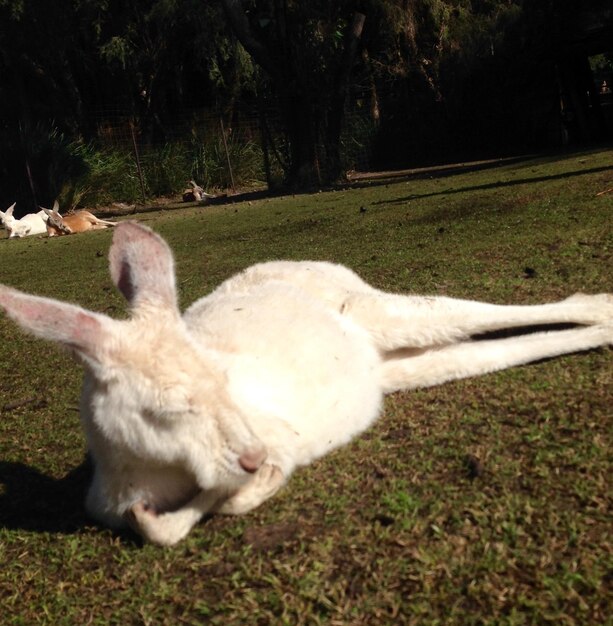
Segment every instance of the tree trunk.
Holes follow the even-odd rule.
[[[326,123],[324,137],[326,144],[326,179],[337,179],[341,173],[341,167],[339,143],[348,85],[366,15],[355,13],[346,33],[344,50],[335,79],[331,97],[327,106],[327,118],[321,118],[325,94],[319,92],[316,85],[304,85],[300,75],[299,62],[294,56],[296,51],[292,44],[296,25],[291,22],[287,0],[276,0],[272,3],[276,29],[276,41],[265,40],[263,35],[251,26],[241,0],[221,0],[225,12],[238,39],[257,64],[270,76],[276,87],[284,114],[291,164],[286,172],[286,182],[293,187],[312,187],[322,184],[317,145],[321,123]]]
[[[295,94],[287,93],[283,100],[285,115],[287,135],[289,143],[290,155],[290,164],[289,169],[286,173],[286,182],[290,188],[313,188],[321,185],[321,179],[317,151],[316,122],[314,109],[309,99]]]
[[[343,57],[337,77],[335,90],[332,98],[327,121],[326,144],[327,163],[326,168],[326,175],[332,182],[343,176],[340,152],[340,139],[350,75],[354,64],[359,40],[361,36],[366,16],[361,13],[355,13],[351,23],[345,35],[345,46]]]

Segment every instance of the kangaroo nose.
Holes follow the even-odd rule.
[[[263,447],[257,447],[245,450],[239,457],[239,464],[243,470],[249,473],[255,473],[261,466],[267,458],[267,450]]]

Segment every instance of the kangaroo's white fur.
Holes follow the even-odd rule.
[[[0,211],[0,221],[6,230],[9,238],[20,238],[29,235],[43,234],[47,232],[46,228],[47,216],[42,210],[37,213],[28,214],[19,219],[14,217],[13,213],[16,203],[14,203],[5,211]]]
[[[182,316],[177,308],[173,257],[165,241],[145,227],[127,221],[116,227],[109,257],[112,279],[131,305],[131,317],[121,322],[76,306],[0,287],[0,308],[31,333],[70,346],[84,363],[86,372],[81,403],[82,421],[95,469],[86,504],[91,515],[112,526],[130,523],[145,539],[163,545],[180,541],[206,512],[245,513],[276,493],[295,469],[348,442],[376,420],[385,392],[428,386],[575,351],[585,350],[613,343],[613,297],[577,295],[558,303],[533,306],[504,306],[446,298],[393,295],[372,288],[347,268],[324,262],[273,262],[256,265],[227,280],[208,296],[195,302]],[[503,328],[573,322],[581,327],[502,339],[472,340],[470,336]]]

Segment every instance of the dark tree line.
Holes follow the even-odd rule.
[[[11,155],[30,150],[39,157],[41,170],[55,157],[41,145],[34,150],[31,144],[48,137],[48,129],[87,141],[95,137],[91,112],[113,107],[130,112],[146,135],[163,138],[168,117],[185,108],[214,108],[229,116],[239,103],[273,103],[281,113],[288,146],[285,180],[295,186],[336,180],[344,175],[338,146],[347,100],[363,102],[379,127],[377,153],[380,166],[430,159],[489,148],[514,150],[544,143],[547,118],[560,107],[556,68],[579,31],[588,33],[594,24],[610,34],[613,21],[609,0],[305,0],[0,0],[0,181],[25,174],[13,172]]]

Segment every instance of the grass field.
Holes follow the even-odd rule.
[[[380,422],[359,440],[294,475],[286,489],[245,517],[216,517],[205,521],[179,546],[165,549],[141,544],[136,537],[99,528],[86,518],[82,503],[88,475],[77,409],[81,368],[57,348],[22,335],[4,317],[0,323],[0,624],[298,624],[364,625],[368,624],[585,625],[613,623],[612,466],[613,359],[610,348],[571,356],[427,390],[389,395]],[[168,239],[175,252],[182,307],[204,294],[229,275],[257,261],[278,258],[331,260],[349,265],[377,287],[509,303],[532,303],[561,299],[577,291],[613,291],[613,193],[596,194],[613,186],[613,154],[608,150],[516,162],[453,173],[384,179],[337,191],[144,214],[141,220]],[[68,237],[0,241],[0,282],[121,317],[126,311],[108,276],[106,257],[112,232],[102,231]]]

